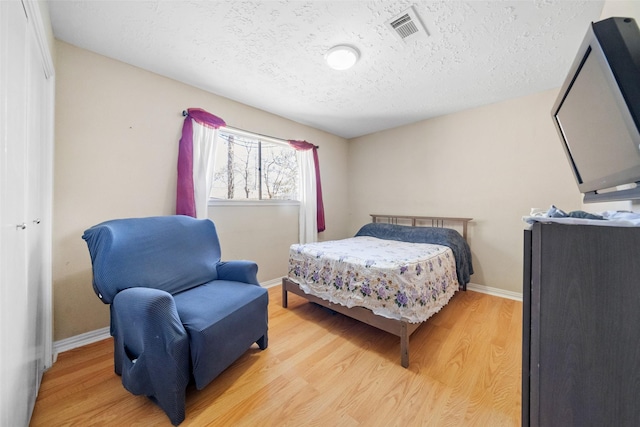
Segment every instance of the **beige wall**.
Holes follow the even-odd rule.
[[[260,280],[268,280],[278,278],[287,274],[288,254],[290,245],[298,242],[298,205],[279,205],[253,206],[240,205],[238,206],[210,206],[209,211],[209,217],[215,222],[223,253],[223,259],[245,259],[258,260]]]
[[[174,214],[177,147],[183,120],[182,109],[200,107],[223,118],[229,125],[285,139],[304,139],[320,146],[319,152],[326,213],[327,229],[320,239],[343,238],[347,230],[347,144],[346,140],[107,58],[57,41],[56,46],[56,128],[53,257],[54,341],[109,326],[108,308],[99,301],[92,290],[89,254],[81,236],[85,229],[101,221],[116,218]],[[222,206],[212,209],[211,214],[219,229],[224,259],[253,259],[260,265],[259,280],[266,281],[286,275],[288,246],[297,239],[297,210],[289,206],[256,206],[243,209]]]
[[[60,42],[56,42],[56,135],[53,254],[54,340],[58,340],[108,326],[108,310],[92,292],[89,255],[80,237],[84,229],[103,220],[120,217],[173,214],[177,147],[184,107],[201,107],[224,118],[230,125],[282,138],[305,139],[321,146],[320,158],[328,228],[321,240],[347,237],[369,220],[368,213],[396,213],[474,217],[469,236],[475,263],[474,283],[520,292],[522,272],[522,217],[533,207],[547,208],[552,203],[566,209],[581,209],[580,198],[550,118],[550,109],[556,96],[555,90],[479,108],[351,140],[348,144],[340,138],[281,118]],[[256,259],[260,265],[260,279],[266,281],[285,274],[288,243],[296,238],[295,213],[290,206],[243,208],[227,207],[213,208],[210,215],[218,226],[225,259],[241,258]],[[601,17],[631,16],[640,21],[640,1],[607,1]]]
[[[601,15],[601,19],[605,19],[611,17],[633,17],[637,22],[640,21],[640,1],[636,0],[611,0],[605,2]]]
[[[475,273],[472,277],[473,283],[515,292],[522,292],[522,255],[524,223],[521,218],[529,213],[531,208],[547,208],[552,204],[567,210],[579,209],[581,199],[551,119],[550,111],[558,91],[552,90],[541,93],[441,117],[351,140],[349,144],[349,193],[351,201],[351,231],[369,220],[368,213],[386,213],[466,217],[474,218],[469,234],[469,242],[472,250]]]
[[[550,116],[558,89],[454,114],[354,139],[349,144],[349,164],[350,228],[352,232],[369,219],[368,213],[393,213],[422,215],[469,216],[474,218],[469,239],[473,254],[475,271],[472,282],[509,291],[522,292],[522,231],[524,227],[521,217],[534,208],[547,208],[552,204],[567,210],[581,209],[596,213],[609,209],[637,209],[637,203],[622,202],[603,204],[583,204]],[[600,18],[628,15],[640,22],[640,1],[606,1]]]

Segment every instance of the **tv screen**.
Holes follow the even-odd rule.
[[[552,116],[576,179],[580,191],[585,194],[584,202],[593,202],[611,200],[627,200],[640,198],[640,187],[634,187],[640,180],[640,32],[634,18],[611,18],[591,24],[552,110]],[[621,190],[617,187],[631,183],[631,187]]]

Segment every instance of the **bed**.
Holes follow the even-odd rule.
[[[458,289],[465,290],[473,270],[469,246],[466,241],[469,218],[382,215],[372,214],[372,222],[363,226],[353,238],[305,244],[295,244],[290,247],[288,275],[282,279],[282,304],[285,309],[288,304],[288,291],[301,296],[312,302],[400,337],[401,366],[407,368],[409,364],[409,337],[421,324],[447,304]]]

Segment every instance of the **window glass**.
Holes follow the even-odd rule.
[[[281,143],[248,133],[238,133],[225,128],[219,128],[215,159],[213,184],[210,197],[215,199],[232,200],[298,200],[298,168],[295,150],[285,143]]]

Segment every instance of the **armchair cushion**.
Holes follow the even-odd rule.
[[[247,350],[247,344],[258,341],[267,329],[267,316],[268,294],[265,288],[251,284],[221,280],[217,280],[180,293],[174,296],[178,313],[183,324],[189,335],[192,367],[196,388],[201,389],[217,376]],[[216,346],[224,345],[224,351],[213,357],[209,354],[209,349]]]

